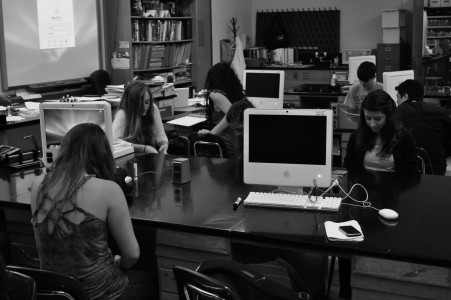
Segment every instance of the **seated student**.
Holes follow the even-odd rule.
[[[414,173],[418,171],[418,166],[417,153],[415,141],[411,133],[402,124],[398,117],[395,104],[389,94],[382,90],[376,90],[369,93],[362,102],[359,126],[351,135],[348,143],[346,156],[344,160],[344,166],[349,169],[364,169],[393,172],[402,173]]]
[[[451,119],[443,108],[432,104],[423,102],[424,88],[422,84],[415,80],[410,79],[403,82],[396,88],[397,92],[398,115],[406,128],[410,130],[415,138],[417,146],[425,149],[430,159],[432,167],[433,173],[439,175],[444,175],[446,171],[447,163],[446,157],[451,154]],[[427,168],[426,173],[432,173]]]
[[[242,159],[243,151],[243,132],[244,114],[244,110],[248,108],[254,108],[253,104],[246,99],[235,102],[231,105],[226,115],[226,119],[230,126],[235,132],[237,136],[236,149],[236,158]]]
[[[139,81],[135,81],[128,84],[126,87],[113,121],[113,138],[119,138],[132,143],[135,152],[154,153],[167,153],[168,145],[168,139],[165,133],[160,113],[158,107],[152,102],[152,93],[147,85]]]
[[[383,85],[376,81],[376,65],[371,62],[365,61],[360,64],[357,70],[357,76],[360,82],[353,84],[350,88],[348,92],[344,101],[344,105],[356,110],[356,111],[360,111],[361,105],[362,102],[368,93],[374,90],[379,89],[383,89]]]
[[[415,140],[411,134],[402,124],[397,115],[395,103],[388,93],[380,89],[369,93],[362,102],[360,114],[360,121],[357,129],[351,135],[347,145],[347,150],[343,165],[349,170],[359,170],[363,169],[370,170],[393,172],[404,174],[415,174],[418,170],[418,164]],[[350,275],[351,271],[351,263],[349,259],[339,257],[340,297],[351,299]]]
[[[36,178],[31,187],[31,199],[32,221],[41,268],[71,275],[80,280],[91,299],[130,299],[132,294],[134,299],[150,299],[152,282],[149,275],[141,272],[127,270],[136,263],[140,255],[140,249],[134,233],[130,216],[125,197],[120,187],[113,181],[115,165],[109,142],[103,130],[96,124],[85,123],[74,126],[63,139],[59,153],[51,171]],[[108,244],[108,232],[111,232],[121,254],[113,256]]]
[[[205,89],[207,90],[206,99],[207,99],[206,114],[207,120],[215,124],[214,128],[210,130],[204,129],[199,130],[198,134],[201,138],[207,134],[212,134],[220,136],[226,144],[229,155],[232,158],[235,152],[235,144],[236,138],[234,130],[229,125],[225,117],[226,114],[232,103],[243,99],[245,95],[244,94],[243,87],[235,71],[226,63],[221,62],[216,64],[208,71],[205,84]]]

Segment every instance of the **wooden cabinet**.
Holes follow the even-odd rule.
[[[172,267],[176,265],[181,266],[195,270],[201,262],[212,259],[231,259],[230,239],[223,237],[213,236],[206,234],[201,234],[162,229],[158,229],[156,235],[156,250],[158,269],[158,273],[160,289],[160,299],[165,300],[174,300],[178,299],[177,289]]]
[[[209,8],[211,4],[208,0],[180,0],[171,2],[136,0],[125,0],[112,3],[105,1],[106,48],[107,56],[111,58],[107,63],[107,68],[113,84],[123,84],[135,79],[149,79],[156,75],[169,76],[177,86],[186,86],[193,85],[203,87],[203,81],[208,70],[211,66],[211,28],[210,24],[211,14]],[[127,63],[119,67],[112,62],[119,56]],[[167,10],[167,3],[174,3],[173,9]],[[159,4],[160,9],[151,9],[150,5]],[[135,6],[139,3],[140,9]],[[167,11],[169,15],[162,12]]]

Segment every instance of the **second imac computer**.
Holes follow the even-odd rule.
[[[263,109],[282,109],[283,107],[284,90],[285,72],[281,70],[245,70],[243,76],[243,85],[247,98],[256,108]]]
[[[104,101],[97,101],[95,102],[45,102],[40,104],[40,122],[42,146],[42,156],[44,165],[48,167],[52,165],[58,154],[60,144],[66,133],[74,126],[83,123],[94,123],[98,125],[104,130],[106,135],[109,140],[112,148],[114,158],[133,152],[133,147],[127,142],[123,143],[127,145],[122,146],[122,142],[118,147],[116,142],[113,143],[112,124],[112,116],[110,104]]]
[[[292,187],[296,189],[303,187],[327,187],[331,186],[333,126],[333,110],[309,109],[293,109],[271,110],[247,109],[244,116],[244,182],[250,184],[274,185],[281,187]]]

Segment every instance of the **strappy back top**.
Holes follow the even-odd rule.
[[[119,267],[114,264],[113,256],[107,242],[108,228],[105,222],[76,205],[75,199],[79,190],[93,176],[84,177],[77,187],[76,192],[71,195],[69,201],[54,200],[47,196],[39,205],[32,216],[32,221],[34,233],[42,269],[54,271],[72,275],[79,279],[92,300],[97,299],[115,299],[119,297],[127,286],[128,280],[127,276]],[[78,223],[72,220],[82,220]],[[68,204],[73,207],[67,208]]]

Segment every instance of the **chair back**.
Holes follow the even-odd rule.
[[[35,280],[31,277],[21,273],[14,271],[6,270],[6,276],[5,278],[6,282],[5,286],[6,292],[10,299],[23,300],[32,300],[36,299],[36,285]]]
[[[197,133],[192,133],[189,137],[191,144],[193,147],[192,151],[195,156],[207,157],[222,158],[228,158],[227,147],[224,140],[220,136],[209,134],[203,137],[199,137]]]
[[[434,172],[430,158],[427,152],[424,148],[418,147],[417,148],[417,154],[419,162],[419,173],[424,174],[434,174]]]
[[[176,281],[179,299],[184,300],[206,299],[225,300],[240,300],[240,298],[232,288],[220,281],[192,270],[179,266],[174,266],[173,270]]]
[[[89,296],[80,282],[75,277],[57,272],[18,266],[12,266],[10,265],[6,267],[8,270],[22,273],[31,277],[36,281],[36,299],[60,299],[83,300],[89,300]]]

